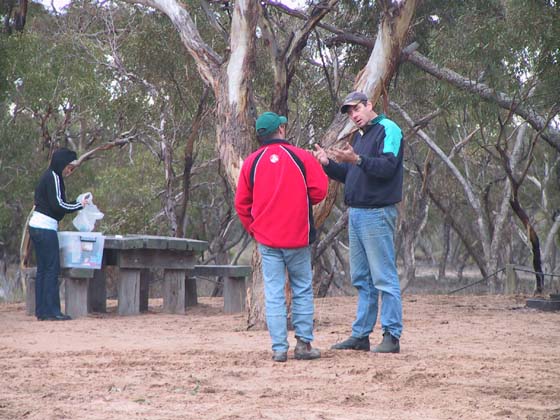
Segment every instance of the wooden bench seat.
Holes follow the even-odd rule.
[[[244,311],[245,307],[246,293],[246,278],[252,274],[252,267],[247,265],[197,265],[187,272],[187,279],[184,288],[184,292],[180,291],[179,294],[184,293],[185,295],[184,303],[187,307],[192,306],[197,304],[197,300],[196,277],[223,277],[224,281],[223,287],[224,305],[224,313],[236,313]],[[164,308],[166,301],[174,301],[173,297],[177,295],[176,289],[177,283],[174,285],[164,285]],[[170,311],[172,305],[167,305],[166,313]]]
[[[243,312],[245,308],[246,294],[246,278],[252,274],[252,267],[245,265],[196,265],[194,271],[196,276],[206,276],[223,277],[224,281],[223,286],[224,308],[224,313],[234,313]]]

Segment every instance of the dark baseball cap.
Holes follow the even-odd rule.
[[[346,113],[348,109],[349,106],[353,106],[358,104],[361,102],[366,102],[369,100],[367,96],[363,93],[361,92],[355,91],[350,93],[349,93],[344,100],[340,108],[340,112],[342,113]]]
[[[262,137],[274,133],[280,126],[287,123],[287,118],[284,116],[280,116],[273,112],[265,112],[259,116],[256,121],[256,126],[257,136]]]

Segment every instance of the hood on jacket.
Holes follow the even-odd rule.
[[[59,175],[62,175],[62,172],[67,165],[73,161],[77,159],[77,153],[66,148],[60,148],[54,152],[51,161],[50,167],[53,171]]]

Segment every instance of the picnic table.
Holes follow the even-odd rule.
[[[164,296],[164,310],[171,312],[184,312],[186,298],[185,291],[185,279],[187,271],[195,266],[197,253],[206,250],[208,246],[208,242],[184,238],[132,234],[130,235],[105,235],[103,266],[118,266],[118,314],[123,315],[131,315],[140,313],[140,296],[142,287],[142,295],[147,305],[149,277],[149,268],[155,268],[164,269]],[[96,307],[98,300],[104,299],[105,275],[104,270],[96,270],[89,289],[92,294],[90,301],[91,310],[102,309]]]
[[[63,268],[60,275],[65,278],[65,298],[67,315],[78,318],[94,311],[106,312],[106,267],[113,266],[117,267],[118,315],[134,315],[141,313],[141,305],[147,310],[148,288],[150,274],[149,269],[158,268],[164,270],[164,311],[172,313],[184,313],[188,299],[188,292],[185,280],[188,271],[194,269],[197,254],[208,248],[208,242],[190,239],[148,235],[131,234],[127,235],[106,235],[104,241],[103,262],[100,270],[84,268]],[[31,288],[28,288],[28,300],[33,299]]]

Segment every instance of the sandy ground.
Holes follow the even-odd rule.
[[[270,343],[267,331],[245,331],[243,315],[224,315],[220,298],[201,298],[202,303],[184,316],[161,314],[161,301],[151,300],[151,313],[119,318],[114,312],[66,322],[40,322],[26,315],[23,304],[0,304],[0,419],[445,419],[560,419],[560,313],[547,313],[525,308],[525,297],[437,296],[411,295],[404,298],[405,328],[399,355],[378,355],[371,353],[328,350],[333,343],[347,336],[355,308],[355,297],[321,299],[316,301],[317,325],[315,345],[323,350],[323,358],[313,361],[296,361],[291,352],[287,364],[275,363],[270,360]],[[381,336],[377,328],[372,337],[376,343]],[[292,348],[296,343],[291,333]]]

